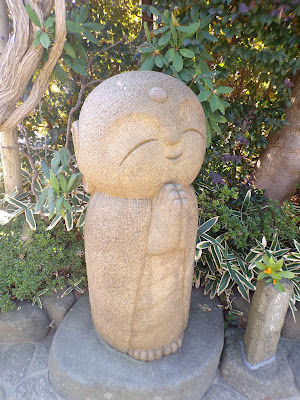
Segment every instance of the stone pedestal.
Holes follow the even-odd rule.
[[[244,345],[246,360],[253,366],[258,366],[262,363],[267,362],[272,360],[276,353],[281,330],[283,325],[293,287],[292,282],[286,279],[282,279],[281,282],[285,288],[285,292],[278,292],[271,282],[266,284],[264,280],[258,281],[255,293],[251,305],[246,332],[244,338]]]
[[[192,292],[190,315],[183,342],[182,347],[172,354],[159,360],[144,362],[136,360],[131,357],[112,348],[101,339],[94,328],[92,321],[88,296],[83,296],[69,312],[55,334],[50,354],[49,367],[49,374],[50,382],[61,395],[70,400],[96,400],[100,399],[123,400],[200,400],[208,389],[216,374],[223,345],[223,316],[216,299],[211,300],[199,289]]]

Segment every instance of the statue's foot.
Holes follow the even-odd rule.
[[[160,348],[149,350],[136,350],[130,349],[128,352],[129,355],[134,358],[138,360],[145,361],[151,361],[160,359],[163,355],[168,355],[174,352],[181,347],[183,339],[183,332],[177,339],[169,344],[164,346]]]

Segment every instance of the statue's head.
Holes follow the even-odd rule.
[[[187,186],[195,179],[202,165],[206,146],[206,124],[203,110],[195,94],[186,86],[176,79],[162,73],[147,71],[139,71],[120,74],[106,80],[91,92],[84,103],[79,118],[73,125],[73,135],[76,155],[79,168],[84,175],[89,193],[101,192],[111,196],[125,198],[153,198],[164,183],[180,183]]]

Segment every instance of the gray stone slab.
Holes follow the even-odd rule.
[[[37,306],[25,301],[23,302],[18,302],[14,310],[4,313],[0,313],[0,343],[34,343],[43,340],[47,335],[49,328],[49,321],[46,312]]]
[[[291,310],[289,309],[286,315],[283,327],[281,333],[281,335],[285,338],[300,341],[300,313],[299,311],[295,313],[296,322],[294,319]],[[296,306],[299,308],[299,305]]]
[[[32,363],[30,367],[30,373],[35,373],[33,372],[44,370],[48,368],[48,362],[51,345],[53,338],[53,334],[48,334],[46,338],[42,341],[36,344],[35,347],[35,352]]]
[[[240,342],[242,341],[244,332],[238,329],[230,328],[226,330],[225,342],[220,365],[221,374],[224,381],[237,391],[246,397],[251,400],[282,399],[292,397],[296,389],[292,371],[286,358],[283,351],[279,348],[276,354],[276,361],[264,367],[254,370],[250,370],[245,364],[242,357]]]
[[[224,386],[214,384],[212,385],[211,385],[209,389],[205,395],[202,399],[203,400],[247,400],[246,398],[232,389],[224,387]]]
[[[23,379],[25,375],[30,363],[34,353],[34,344],[15,344],[17,345],[6,346],[4,345],[0,346],[0,381],[4,384],[11,387],[15,385]]]
[[[29,379],[24,382],[17,387],[14,392],[10,398],[10,400],[56,400],[57,398],[55,394],[51,390],[47,378],[44,376],[37,376]]]
[[[6,400],[6,398],[4,390],[0,385],[0,400]]]
[[[69,312],[55,334],[52,344],[49,362],[49,375],[51,383],[60,394],[70,400],[93,400],[100,399],[123,400],[181,400],[185,399],[194,400],[200,400],[207,390],[215,377],[223,344],[223,316],[216,299],[210,300],[208,296],[204,296],[202,290],[195,290],[192,294],[190,317],[185,333],[182,347],[176,352],[157,361],[141,362],[108,346],[99,336],[94,328],[92,322],[88,297],[84,295]]]
[[[58,327],[69,310],[73,305],[75,301],[74,296],[72,292],[62,297],[62,296],[65,291],[65,289],[56,292],[50,295],[47,293],[40,298],[42,303],[43,308],[46,312],[49,318],[52,327],[57,328]]]
[[[289,349],[288,360],[291,367],[294,375],[294,379],[297,386],[300,390],[300,343],[294,343],[290,342],[289,345]]]

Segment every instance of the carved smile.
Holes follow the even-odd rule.
[[[182,151],[179,155],[171,156],[166,156],[167,159],[172,160],[174,161],[179,159],[183,153]]]

